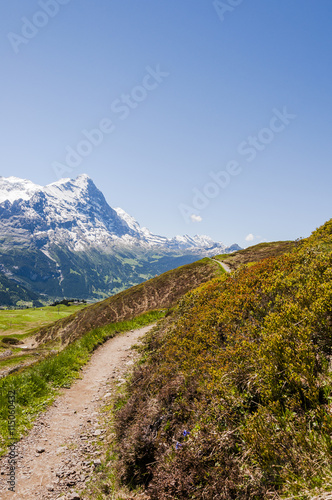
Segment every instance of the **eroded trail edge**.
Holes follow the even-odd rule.
[[[81,498],[73,492],[83,489],[85,481],[89,478],[98,462],[99,451],[95,451],[92,442],[93,438],[103,439],[103,431],[98,422],[98,410],[105,402],[115,378],[118,384],[124,382],[122,378],[134,361],[135,352],[130,348],[155,325],[151,325],[146,327],[121,334],[111,339],[95,351],[89,362],[81,371],[81,379],[75,381],[69,389],[64,389],[49,409],[40,415],[31,431],[17,445],[18,456],[17,460],[15,493],[8,491],[8,456],[3,456],[0,461],[0,499],[56,499],[65,493],[64,498]],[[96,458],[94,465],[82,459],[82,451]]]

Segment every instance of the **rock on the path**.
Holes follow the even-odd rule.
[[[66,485],[69,487],[75,486],[77,482],[78,481],[76,481],[72,479],[68,481],[67,481]]]
[[[80,495],[74,492],[71,493],[70,493],[66,496],[66,500],[81,500],[81,499]]]
[[[39,447],[36,449],[37,453],[41,454],[41,453],[45,452],[45,448]]]

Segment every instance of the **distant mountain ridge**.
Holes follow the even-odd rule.
[[[199,249],[210,252],[214,248],[227,253],[230,249],[221,243],[215,242],[207,236],[176,236],[171,239],[153,234],[146,228],[142,228],[136,220],[120,208],[112,209],[107,203],[102,193],[96,187],[91,179],[83,173],[76,180],[64,179],[48,185],[44,187],[34,184],[30,181],[12,177],[6,178],[0,177],[0,197],[1,219],[12,221],[12,216],[24,216],[30,223],[33,218],[34,225],[32,233],[38,239],[43,237],[45,232],[49,231],[49,239],[54,239],[54,234],[49,230],[58,232],[57,237],[65,237],[66,242],[75,250],[82,250],[85,243],[101,245],[112,242],[119,243],[120,238],[124,244],[145,244],[183,250]],[[78,240],[76,236],[84,239]]]
[[[6,277],[15,280],[32,291],[49,297],[72,296],[94,299],[101,298],[179,265],[192,262],[201,257],[234,251],[240,248],[236,245],[228,247],[205,236],[176,236],[170,239],[162,236],[152,234],[147,228],[141,227],[136,220],[120,208],[111,208],[102,193],[87,175],[83,174],[74,179],[62,179],[44,187],[27,180],[14,177],[0,177],[0,255],[2,270]]]

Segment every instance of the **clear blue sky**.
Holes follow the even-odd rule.
[[[292,239],[306,235],[331,217],[332,151],[331,129],[332,115],[332,0],[291,0],[225,0],[219,2],[219,13],[211,0],[97,0],[12,0],[0,6],[1,108],[1,175],[23,177],[43,185],[58,180],[60,162],[69,171],[63,177],[75,177],[81,173],[90,175],[113,207],[120,206],[153,232],[169,236],[177,234],[206,234],[228,244],[235,242],[243,246],[263,240]],[[80,165],[66,162],[66,147],[76,149],[81,142]],[[89,139],[82,133],[101,127],[105,130]],[[219,174],[220,186],[209,174],[228,170],[228,174]],[[209,193],[203,200],[193,200],[196,193]]]

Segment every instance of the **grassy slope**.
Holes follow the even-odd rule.
[[[4,452],[8,439],[6,394],[11,390],[17,390],[16,408],[17,412],[17,438],[29,428],[36,414],[53,401],[59,387],[67,386],[73,378],[77,377],[81,366],[88,361],[90,352],[98,345],[119,331],[143,326],[161,317],[162,313],[153,309],[172,307],[177,299],[187,291],[215,276],[219,276],[223,273],[219,265],[208,259],[204,259],[195,263],[170,271],[147,282],[132,288],[99,303],[88,306],[82,311],[78,311],[70,316],[42,329],[38,338],[44,342],[56,341],[61,335],[64,345],[70,344],[57,355],[51,355],[29,367],[12,374],[0,380],[0,431],[2,436],[0,454]],[[16,321],[21,321],[22,327],[28,328],[27,318],[21,315],[24,311],[17,311]],[[32,314],[31,321],[36,320],[38,313],[29,309],[26,313]],[[6,363],[15,363],[15,359],[6,359]],[[12,310],[4,313],[13,313]]]
[[[250,247],[246,249],[235,252],[231,254],[225,254],[214,257],[216,259],[225,262],[229,266],[232,271],[238,268],[242,265],[257,262],[269,257],[276,257],[290,251],[297,246],[298,242],[288,241],[279,241],[277,242],[261,243]]]
[[[45,306],[36,308],[9,310],[0,310],[0,339],[5,335],[16,336],[18,338],[23,335],[32,333],[36,328],[40,328],[48,325],[56,321],[61,318],[65,318],[82,309],[87,306],[81,305],[72,305],[70,306],[60,305],[56,307],[52,306]]]
[[[40,305],[39,299],[41,298],[38,295],[12,279],[10,279],[0,272],[0,306],[12,306],[28,304],[31,305],[33,304]]]
[[[44,343],[61,339],[62,343],[66,345],[93,328],[101,327],[111,322],[122,321],[136,316],[150,310],[172,307],[183,294],[214,277],[220,275],[222,271],[219,265],[209,259],[203,259],[192,264],[189,264],[167,272],[143,283],[126,290],[116,295],[88,307],[72,316],[57,322],[51,326],[41,329],[37,336],[38,342]]]
[[[12,310],[0,310],[0,377],[1,377],[20,367],[25,366],[36,361],[37,356],[47,355],[50,351],[42,348],[38,349],[34,348],[27,349],[21,345],[26,343],[33,344],[32,337],[41,327],[51,324],[59,318],[65,318],[87,306],[81,305],[72,305],[68,307],[64,305],[55,307],[47,306],[40,308],[36,308]],[[15,338],[19,343],[13,344]]]
[[[332,351],[332,220],[296,246],[290,254],[268,259],[202,285],[182,298],[173,315],[167,317],[162,327],[150,337],[146,347],[146,362],[137,369],[117,415],[116,426],[120,457],[120,474],[125,482],[148,485],[151,499],[265,499],[286,498],[309,499],[317,492],[332,490],[332,378],[330,364]]]
[[[7,328],[13,318],[11,328],[15,323],[17,328],[22,327],[22,333],[18,334],[16,329],[15,335],[9,335],[20,339],[25,338],[31,333],[35,334],[33,346],[31,348],[22,350],[19,345],[12,347],[0,341],[0,359],[2,351],[6,356],[0,360],[0,376],[5,376],[15,370],[36,362],[37,356],[42,357],[49,354],[50,350],[61,350],[86,333],[97,327],[103,327],[111,323],[128,320],[151,310],[168,308],[173,306],[178,298],[189,290],[210,279],[221,274],[222,270],[218,264],[208,259],[204,259],[165,273],[142,284],[138,285],[98,303],[84,307],[78,306],[76,312],[68,316],[68,312],[75,310],[75,306],[62,306],[60,312],[64,317],[54,323],[43,327],[36,332],[24,333],[29,326],[28,320],[31,320],[30,326],[37,326],[38,321],[43,322],[51,319],[49,308],[43,308],[43,310],[11,311],[4,311],[0,319],[7,318],[2,327]],[[53,311],[53,317],[58,315],[57,306]]]

